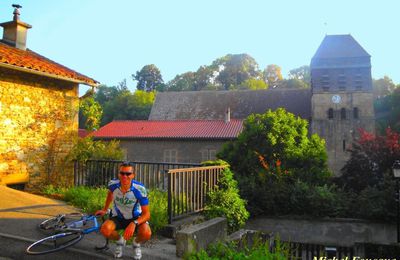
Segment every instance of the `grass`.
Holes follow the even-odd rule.
[[[219,242],[211,245],[205,250],[201,250],[188,255],[184,256],[184,259],[189,260],[217,260],[221,259],[228,260],[234,259],[235,260],[243,260],[247,259],[258,260],[285,260],[289,259],[289,254],[288,245],[284,243],[281,243],[278,238],[275,242],[275,246],[271,248],[269,241],[263,241],[259,238],[256,238],[252,246],[240,246],[238,242],[231,242],[225,243]],[[245,240],[241,242],[247,242]]]

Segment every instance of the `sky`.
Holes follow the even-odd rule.
[[[184,72],[197,70],[200,66],[211,64],[214,60],[227,54],[236,54],[247,53],[257,61],[261,70],[270,64],[280,65],[284,78],[291,69],[309,64],[318,47],[326,34],[351,34],[371,56],[372,78],[380,78],[387,74],[396,84],[400,84],[400,22],[398,18],[400,7],[400,0],[277,0],[273,1],[265,0],[128,0],[0,0],[0,22],[12,21],[13,3],[22,5],[20,19],[34,27],[28,31],[27,48],[109,86],[115,86],[125,78],[129,88],[133,90],[136,85],[131,76],[145,65],[154,64],[159,68],[165,82]]]

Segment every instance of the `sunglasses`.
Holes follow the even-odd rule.
[[[133,172],[126,172],[120,171],[119,174],[122,175],[129,176],[133,174]]]

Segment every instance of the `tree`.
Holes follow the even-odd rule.
[[[105,103],[104,108],[104,115],[101,124],[104,125],[114,120],[147,120],[154,102],[155,96],[155,92],[147,92],[138,90],[132,93],[128,90],[120,92],[115,98]]]
[[[143,90],[148,92],[156,90],[161,84],[162,86],[164,82],[160,71],[154,64],[149,64],[151,65],[146,65],[139,71],[132,75],[133,80],[137,81],[138,82],[136,88],[139,90]]]
[[[250,210],[253,214],[264,213],[289,213],[291,209],[290,202],[290,190],[296,180],[312,185],[321,185],[325,183],[330,174],[327,168],[327,156],[324,142],[316,135],[308,136],[308,122],[280,108],[275,111],[270,110],[263,114],[252,114],[244,121],[243,130],[236,140],[225,144],[218,157],[228,162],[238,181],[242,196],[248,200]]]
[[[148,92],[137,90],[133,95],[133,96],[129,101],[129,107],[131,111],[132,111],[130,115],[130,119],[141,120],[147,120],[151,111],[151,109],[155,99],[155,92]]]
[[[281,68],[277,65],[273,64],[269,64],[265,69],[263,73],[264,79],[268,84],[270,87],[274,88],[278,86],[279,80],[280,82],[283,78],[281,72]]]
[[[396,87],[397,86],[393,83],[392,79],[385,75],[383,78],[375,80],[375,79],[372,80],[373,90],[374,95],[375,99],[383,98],[384,97],[392,93]]]
[[[244,54],[229,54],[213,61],[211,65],[204,66],[200,66],[196,72],[187,72],[176,76],[174,79],[167,83],[167,91],[184,91],[188,90],[192,91],[209,90],[224,90],[246,88],[264,88],[265,85],[255,81],[246,81],[251,79],[256,80],[261,80],[261,72],[259,71],[257,62],[250,55]]]
[[[79,106],[83,116],[85,119],[85,128],[89,131],[97,130],[100,126],[101,119],[103,111],[102,108],[99,103],[95,101],[96,100],[92,97],[87,97],[82,100],[80,100],[80,104]]]
[[[167,88],[166,86],[167,91],[192,91],[195,83],[195,78],[196,76],[194,72],[187,72],[185,73],[177,75],[174,79],[173,79],[167,83]]]
[[[380,133],[384,133],[386,128],[390,127],[392,129],[397,132],[400,132],[400,105],[399,107],[400,101],[400,85],[397,85],[391,93],[383,97],[379,98],[374,101],[374,108],[377,115],[377,128]]]
[[[220,84],[224,90],[234,89],[250,78],[261,79],[261,73],[258,65],[254,58],[247,54],[229,54],[225,56],[214,61],[211,66],[216,73],[215,84]]]
[[[344,187],[358,193],[369,186],[375,186],[383,182],[385,172],[386,173],[390,173],[394,161],[400,159],[400,135],[389,128],[387,128],[385,134],[383,135],[369,133],[362,129],[360,129],[360,137],[352,146],[350,158],[346,163],[342,170],[341,182]]]
[[[247,89],[252,90],[267,89],[268,87],[267,83],[264,80],[251,78],[249,79],[248,79],[238,86],[238,89]]]
[[[396,216],[395,207],[396,203],[394,197],[395,190],[396,190],[391,168],[395,160],[400,159],[400,135],[387,127],[385,134],[381,135],[367,132],[361,129],[359,138],[353,145],[351,151],[350,158],[346,163],[342,170],[342,175],[337,181],[341,188],[348,193],[347,197],[352,198],[350,202],[351,216],[356,217],[378,220],[394,220]]]
[[[289,71],[289,79],[296,79],[304,82],[304,83],[309,85],[310,83],[311,78],[310,71],[310,67],[307,65],[306,65],[301,66],[301,67],[293,69]]]
[[[311,84],[310,85],[311,79],[310,68],[308,65],[304,65],[300,67],[293,69],[289,71],[289,78],[285,83],[286,87],[291,88],[309,88]]]
[[[310,88],[310,85],[301,80],[297,79],[284,79],[280,81],[279,81],[277,85],[277,87],[282,88],[297,89],[301,89]]]

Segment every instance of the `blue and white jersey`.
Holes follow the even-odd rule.
[[[147,193],[146,189],[143,184],[136,181],[132,179],[131,189],[124,194],[122,193],[121,188],[121,184],[119,179],[113,179],[108,183],[108,188],[113,194],[113,201],[112,216],[117,216],[120,218],[128,219],[137,218],[141,215],[141,206],[146,206],[149,202],[147,197]]]

